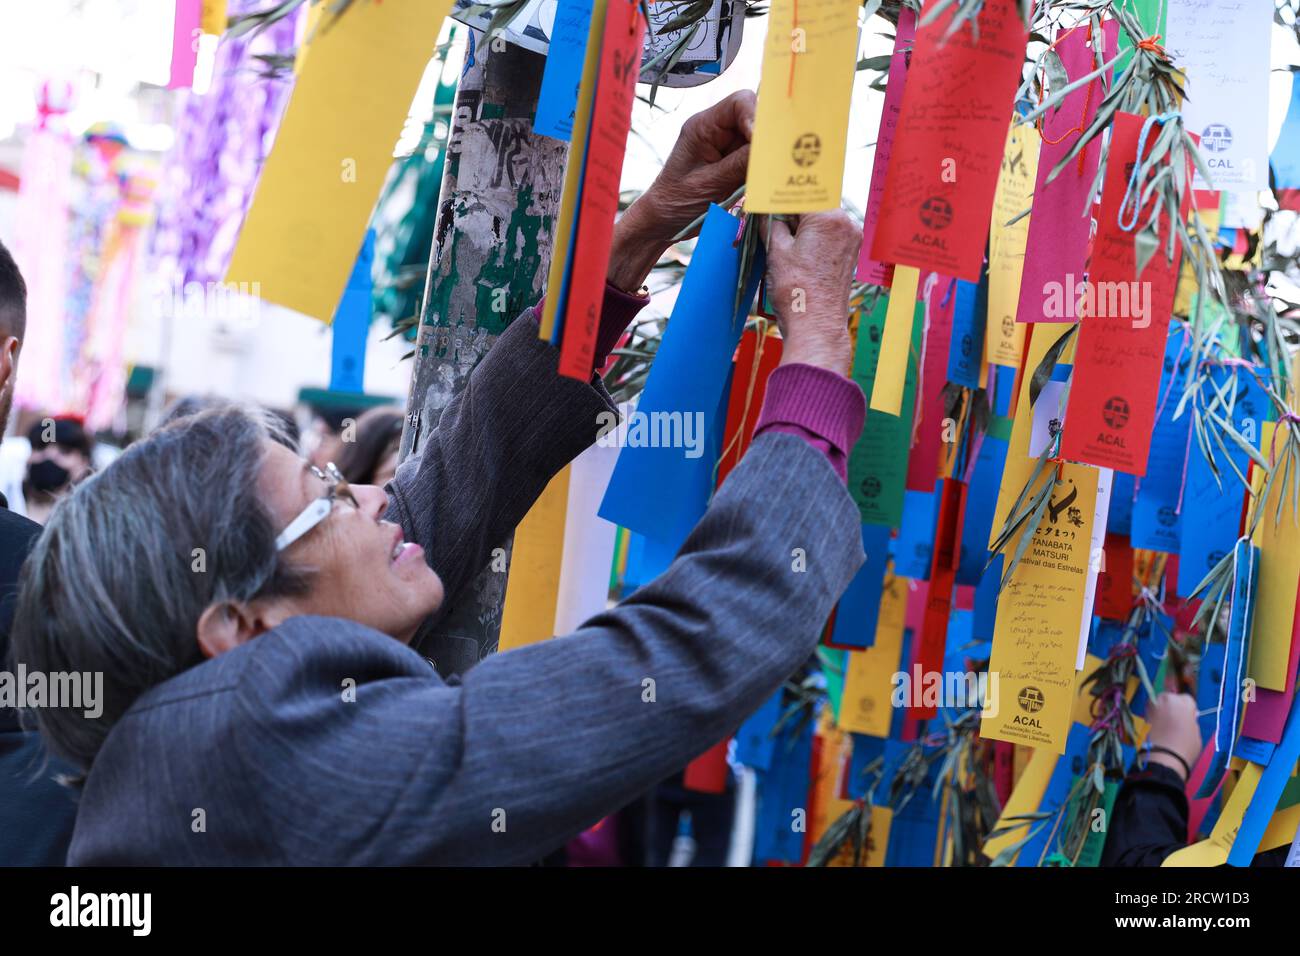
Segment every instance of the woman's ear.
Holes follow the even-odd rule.
[[[209,605],[200,616],[197,626],[197,642],[205,657],[212,658],[235,648],[253,639],[268,628],[261,613],[246,604],[228,601]]]

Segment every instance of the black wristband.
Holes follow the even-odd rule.
[[[1155,745],[1147,744],[1142,748],[1142,752],[1148,754],[1148,764],[1149,762],[1149,753],[1163,753],[1173,757],[1181,764],[1185,772],[1184,781],[1190,780],[1192,773],[1192,768],[1182,756],[1171,749],[1160,745]]]

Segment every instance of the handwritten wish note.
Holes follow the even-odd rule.
[[[1119,112],[1115,118],[1100,207],[1098,233],[1094,244],[1078,342],[1075,367],[1061,449],[1062,457],[1144,476],[1155,419],[1159,381],[1177,275],[1176,264],[1164,256],[1170,223],[1167,211],[1161,212],[1158,228],[1158,248],[1138,275],[1134,233],[1120,227],[1119,218],[1136,160],[1143,117]],[[1152,213],[1148,202],[1137,215],[1143,225]],[[1133,209],[1125,211],[1126,223],[1131,221]],[[1148,136],[1148,152],[1157,137]],[[1190,204],[1190,190],[1184,204]]]
[[[750,212],[795,213],[840,208],[843,180],[849,107],[855,71],[858,31],[859,0],[774,0],[770,11],[747,181],[746,207]]]
[[[978,33],[970,23],[943,41],[956,7],[951,7],[918,32],[887,174],[885,193],[870,254],[875,260],[906,264],[972,281],[978,280],[1013,99],[1025,51],[1026,33],[1013,0],[987,0],[978,17]]]
[[[1028,233],[1033,216],[1022,216],[1031,207],[1033,187],[1039,166],[1040,139],[1034,127],[1013,124],[1008,131],[996,190],[989,234],[987,358],[990,364],[1013,366],[1018,364],[1023,346],[1024,327],[1016,321]]]
[[[263,298],[326,322],[334,314],[352,269],[413,95],[430,57],[450,0],[389,0],[383,4],[360,4],[314,38],[259,182],[227,273],[226,282],[259,282]]]
[[[981,721],[981,736],[1064,753],[1073,707],[1077,648],[1089,567],[1089,553],[1098,487],[1098,470],[1081,465],[1064,464],[1044,516],[999,601],[989,671],[998,675],[998,694]]]
[[[884,195],[886,175],[901,107],[903,93],[915,35],[916,14],[904,5],[900,10],[893,53],[890,62],[880,124],[877,136],[869,187],[867,206],[864,215],[864,231],[856,277],[859,281],[888,286],[892,281],[893,265],[873,259],[870,253]]]
[[[556,9],[551,42],[546,60],[534,123],[534,133],[568,141],[573,129],[592,14],[592,0],[559,0]]]
[[[1214,181],[1207,184],[1197,171],[1194,187],[1201,189],[1257,191],[1268,187],[1268,100],[1272,6],[1261,0],[1170,0],[1165,45],[1186,75],[1186,101],[1182,109],[1187,128],[1201,136],[1201,154]]]
[[[1048,178],[1091,124],[1104,95],[1102,77],[1066,96],[1059,110],[1049,112],[1041,118],[1042,144],[1032,196],[1033,214],[1029,219],[1026,251],[1016,313],[1019,322],[1072,321],[1074,316],[1058,305],[1065,296],[1073,296],[1075,280],[1084,274],[1091,220],[1088,199],[1100,159],[1101,137],[1095,137],[1082,151],[1049,182]],[[1104,21],[1098,50],[1093,51],[1086,27],[1077,27],[1058,40],[1055,48],[1070,81],[1079,80],[1115,53],[1118,22],[1109,18]]]
[[[637,69],[645,23],[640,13],[639,0],[610,0],[604,23],[604,33],[577,220],[573,260],[584,267],[572,270],[566,299],[559,370],[562,375],[585,381],[592,375],[595,342],[605,288],[614,224],[618,207],[619,187],[637,79]]]

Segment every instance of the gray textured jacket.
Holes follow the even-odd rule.
[[[793,435],[767,434],[754,441],[667,572],[573,634],[490,657],[457,681],[445,682],[421,655],[391,638],[348,620],[303,616],[177,676],[144,694],[113,729],[88,774],[69,858],[71,864],[514,864],[534,861],[649,788],[736,728],[814,650],[823,622],[863,559],[856,507],[824,456]],[[536,326],[526,314],[502,334],[416,459],[398,469],[389,516],[424,548],[451,596],[483,566],[559,469],[596,438],[597,413],[613,408],[603,388],[558,376],[556,350],[536,337]],[[791,570],[795,547],[806,553],[806,571]],[[356,681],[355,702],[343,699],[347,678]]]

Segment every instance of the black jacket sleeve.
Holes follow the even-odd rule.
[[[1182,781],[1176,772],[1160,764],[1150,764],[1144,769],[1132,769],[1126,778],[1113,807],[1101,862],[1101,866],[1124,867],[1159,867],[1172,852],[1187,846],[1189,808]]]

